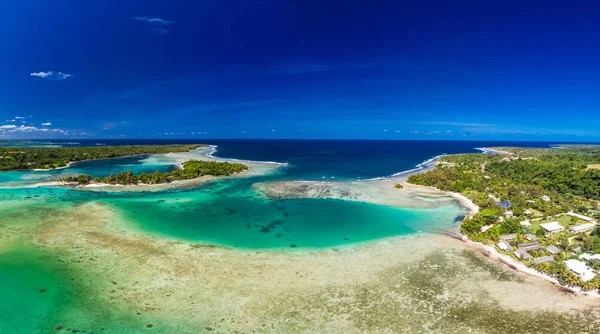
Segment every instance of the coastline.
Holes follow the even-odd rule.
[[[397,173],[390,177],[382,177],[345,183],[363,186],[372,185],[377,185],[379,191],[390,188],[395,183],[399,183],[404,187],[397,192],[407,191],[423,195],[442,195],[451,197],[458,201],[460,205],[468,211],[468,218],[479,212],[479,207],[472,201],[460,193],[446,191],[430,186],[415,185],[407,182],[407,177],[412,174],[426,171],[434,167],[437,160],[446,155],[441,155],[428,160],[418,165],[413,169]],[[568,291],[574,294],[600,298],[600,292],[592,291],[587,291],[579,287],[561,285],[556,278],[533,269],[514,259],[497,251],[495,247],[470,240],[466,235],[458,232],[458,239],[473,249],[478,251],[494,261],[506,266],[513,270],[523,273],[529,276],[549,282],[556,288],[563,291]],[[381,198],[365,198],[364,193],[367,188],[354,194],[341,192],[344,196],[331,191],[337,185],[344,184],[344,181],[290,181],[286,186],[292,189],[296,187],[311,187],[315,188],[316,195],[310,194],[307,190],[303,194],[307,197],[340,198],[338,199],[365,201],[375,204],[394,206],[400,206]],[[484,148],[476,148],[487,154],[509,154],[507,152]],[[273,195],[268,189],[257,187],[261,191],[269,196]]]
[[[600,291],[588,291],[579,287],[562,285],[556,278],[531,268],[507,255],[501,253],[492,245],[486,245],[480,242],[476,242],[468,238],[468,236],[460,233],[460,240],[472,248],[476,249],[487,257],[508,267],[513,270],[551,283],[557,288],[561,290],[566,290],[574,294],[588,296],[595,298],[600,298]],[[423,191],[436,191],[444,193],[457,199],[463,207],[467,208],[470,212],[469,216],[471,217],[479,211],[479,207],[469,199],[460,193],[455,192],[443,191],[435,187],[411,184],[405,181],[400,183],[406,188],[410,188]],[[511,154],[510,152],[502,151],[484,147],[482,148],[476,148],[486,154]]]
[[[512,154],[509,152],[503,151],[485,147],[480,147],[482,148],[476,148],[474,149],[482,151],[483,154]]]
[[[469,211],[469,216],[471,217],[479,212],[479,207],[473,202],[465,196],[459,193],[453,192],[444,191],[434,187],[425,186],[412,184],[405,181],[401,182],[404,188],[412,189],[423,192],[432,192],[445,194],[454,198],[461,204],[461,206]]]
[[[578,287],[563,285],[555,278],[528,267],[524,264],[515,260],[509,256],[501,253],[496,250],[494,246],[481,243],[470,240],[467,236],[461,234],[461,240],[466,244],[476,249],[489,258],[501,263],[514,270],[525,274],[529,276],[544,280],[553,284],[557,288],[561,290],[567,290],[576,295],[582,295],[600,299],[600,293],[596,291],[588,291]]]
[[[23,171],[31,171],[35,172],[42,171],[52,171],[64,169],[71,167],[75,162],[70,161],[70,162],[67,163],[67,165],[55,168],[49,169],[40,169],[22,170]]]

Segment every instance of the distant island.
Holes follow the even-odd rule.
[[[103,178],[95,177],[86,174],[68,177],[59,180],[59,182],[75,182],[79,185],[98,184],[117,185],[162,184],[180,180],[186,180],[193,179],[204,176],[227,176],[243,172],[248,170],[248,166],[240,163],[221,162],[213,161],[189,160],[182,163],[182,170],[176,170],[169,172],[162,172],[156,171],[150,174],[147,173],[133,174],[131,170],[115,174],[111,174],[107,177]]]
[[[199,144],[177,145],[139,145],[117,146],[92,146],[70,147],[66,148],[60,147],[45,147],[41,148],[25,147],[21,148],[9,147],[0,147],[0,171],[29,170],[49,170],[67,167],[70,163],[89,160],[112,158],[149,154],[159,154],[187,152],[207,145]]]
[[[409,183],[437,188],[446,191],[460,193],[475,203],[481,210],[462,222],[460,230],[469,240],[487,245],[495,245],[495,250],[504,258],[555,278],[560,284],[590,291],[600,289],[600,242],[600,229],[597,225],[600,217],[600,146],[573,145],[551,148],[529,148],[501,147],[482,149],[486,154],[460,154],[445,156],[437,160],[433,169],[423,173],[411,175],[408,179]]]

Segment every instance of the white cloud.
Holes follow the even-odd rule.
[[[25,119],[25,117],[17,116],[15,117],[13,118],[15,119]]]
[[[50,126],[53,124],[49,122],[45,122],[45,123],[40,124],[43,126]]]
[[[151,24],[165,25],[177,23],[176,21],[172,21],[161,18],[156,17],[140,16],[139,17],[135,17],[132,19],[136,20]]]
[[[69,78],[73,76],[74,75],[60,72],[48,71],[46,72],[38,72],[30,73],[30,76],[38,77],[51,80],[64,80]]]
[[[0,134],[9,133],[30,133],[37,132],[52,133],[56,133],[67,134],[67,131],[61,129],[53,128],[55,129],[45,128],[40,128],[33,126],[27,126],[23,125],[17,126],[13,124],[7,125],[0,125]]]

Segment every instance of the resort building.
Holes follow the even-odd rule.
[[[534,235],[530,233],[528,233],[523,236],[527,239],[525,240],[532,241],[538,241],[538,238]]]
[[[572,217],[576,217],[580,219],[585,221],[590,222],[590,223],[596,221],[593,218],[579,214],[575,213],[571,211],[566,214]]]
[[[564,230],[564,228],[559,222],[555,221],[553,222],[546,223],[544,224],[540,224],[540,227],[546,231],[550,233],[558,232]]]
[[[551,198],[549,196],[545,195],[541,197],[542,200],[547,202],[551,200]]]
[[[530,221],[528,220],[523,220],[525,221],[521,221],[520,224],[522,226],[526,227],[530,227],[531,225]]]
[[[593,260],[598,261],[600,261],[600,254],[593,254],[585,253],[587,254],[582,254],[578,257],[581,259],[587,260],[589,261]]]
[[[550,245],[546,247],[546,250],[552,254],[558,254],[560,251],[561,250],[557,247],[553,245]]]
[[[533,213],[533,211],[529,210],[525,210],[524,213],[524,215],[532,215]]]
[[[525,250],[528,249],[536,249],[540,246],[538,246],[538,241],[532,241],[534,242],[520,243],[518,244],[518,248],[521,249]]]
[[[552,262],[554,261],[554,257],[552,256],[542,256],[544,257],[535,258],[534,261],[535,264],[538,264]]]
[[[512,250],[512,246],[511,246],[506,242],[502,241],[497,244],[497,246],[498,248],[503,251],[508,251]]]
[[[513,217],[513,212],[511,211],[507,211],[504,213],[505,217],[509,218]]]
[[[511,207],[511,203],[507,201],[503,201],[495,203],[499,206],[504,208],[507,209]],[[512,212],[511,213],[512,215]]]
[[[595,274],[592,270],[592,269],[588,267],[586,263],[578,260],[572,259],[570,259],[564,262],[568,269],[575,273],[579,275],[583,281],[588,281],[594,278]]]
[[[508,235],[502,235],[498,238],[502,241],[507,241],[516,239],[516,234],[510,234]]]
[[[597,224],[595,223],[590,223],[586,224],[578,225],[570,227],[570,232],[575,233],[579,233],[588,231],[593,229]]]
[[[524,260],[528,260],[532,259],[532,257],[526,250],[522,249],[517,249],[513,254],[519,259]]]

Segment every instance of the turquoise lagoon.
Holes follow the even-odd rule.
[[[38,187],[33,185],[57,179],[66,175],[85,174],[102,176],[130,169],[135,173],[173,170],[181,156],[155,155],[101,160],[75,163],[72,167],[53,171],[29,171],[0,173],[0,201],[8,206],[10,201],[26,201],[30,203],[84,203],[88,201],[98,201],[109,204],[124,217],[129,227],[148,233],[190,241],[216,244],[244,248],[322,248],[367,241],[393,236],[429,232],[446,231],[457,227],[456,220],[463,216],[463,210],[458,204],[441,206],[430,209],[395,208],[359,202],[330,199],[295,199],[271,200],[254,191],[252,184],[290,178],[285,169],[270,175],[219,180],[188,189],[147,192],[88,191],[76,189],[46,186]],[[200,154],[194,151],[191,156]]]
[[[458,204],[442,206],[432,209],[401,209],[351,201],[328,199],[297,199],[271,200],[254,191],[252,185],[256,182],[264,182],[289,177],[284,170],[273,175],[219,180],[190,189],[173,190],[154,192],[117,192],[83,191],[79,189],[34,185],[72,174],[83,173],[102,176],[125,170],[137,172],[167,171],[175,168],[173,159],[165,156],[142,156],[77,163],[70,168],[54,171],[0,172],[0,237],[0,269],[0,333],[41,333],[62,323],[81,324],[82,328],[100,328],[102,323],[121,323],[121,328],[144,328],[144,319],[123,318],[123,312],[99,309],[88,303],[86,295],[88,289],[69,280],[69,270],[59,269],[53,255],[29,245],[25,231],[19,235],[21,229],[27,230],[22,224],[38,224],[27,217],[28,210],[41,210],[99,201],[110,205],[125,219],[122,223],[131,229],[156,236],[191,242],[207,243],[244,249],[283,250],[289,251],[305,249],[335,247],[395,236],[455,229],[457,218],[462,216],[463,210]],[[23,219],[15,219],[14,212],[20,212]]]

